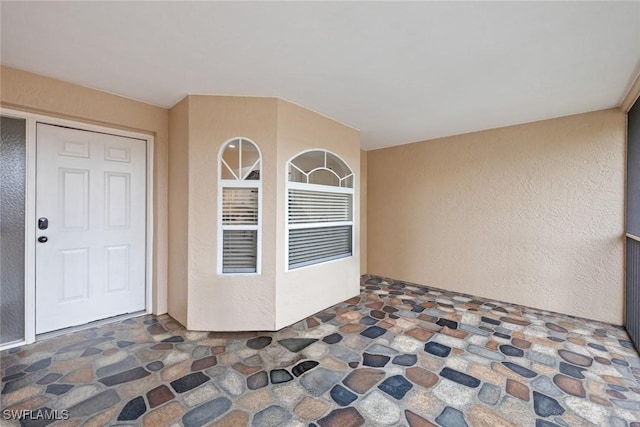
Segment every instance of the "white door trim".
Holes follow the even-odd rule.
[[[0,346],[0,350],[36,342],[35,314],[35,269],[36,233],[35,228],[36,220],[36,126],[38,122],[90,131],[140,139],[146,141],[146,205],[146,252],[145,309],[146,313],[153,313],[153,247],[154,240],[153,205],[153,197],[154,145],[155,141],[152,135],[85,123],[83,122],[57,118],[49,116],[0,107],[0,115],[8,117],[26,120],[26,164],[25,225],[25,335],[24,340],[10,343]]]

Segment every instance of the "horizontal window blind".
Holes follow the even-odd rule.
[[[293,189],[289,189],[288,198],[288,220],[289,224],[296,224],[351,221],[352,215],[352,194],[344,193],[338,193]]]
[[[222,197],[222,221],[223,225],[258,225],[258,188],[230,188],[224,187]]]
[[[256,272],[257,258],[257,230],[223,230],[223,273],[251,273]]]
[[[289,268],[291,269],[345,257],[352,255],[352,225],[340,226],[324,227],[301,229],[293,229],[289,230]]]

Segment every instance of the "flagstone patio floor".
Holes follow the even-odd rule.
[[[622,327],[379,277],[362,276],[361,294],[277,332],[249,332],[227,333],[187,331],[168,315],[148,315],[76,332],[2,352],[1,425],[58,426],[144,425],[149,426],[348,426],[587,426],[640,427],[640,358]]]

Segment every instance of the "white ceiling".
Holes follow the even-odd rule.
[[[618,106],[640,69],[640,2],[465,2],[315,2],[227,2],[1,2],[1,64],[126,96],[168,108],[188,94],[215,94],[282,97],[361,130],[362,147],[370,149]]]

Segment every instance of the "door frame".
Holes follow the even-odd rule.
[[[74,120],[63,119],[45,115],[0,107],[0,115],[7,117],[26,120],[26,141],[25,216],[25,335],[23,340],[9,343],[0,346],[1,350],[35,342],[37,337],[35,324],[36,316],[36,279],[35,275],[36,267],[35,257],[36,245],[36,124],[41,123],[62,126],[88,131],[104,133],[124,137],[134,138],[146,141],[146,211],[145,288],[145,313],[150,314],[153,310],[153,264],[154,226],[153,195],[154,147],[155,141],[153,135],[137,132],[128,131],[100,125],[96,125]]]

